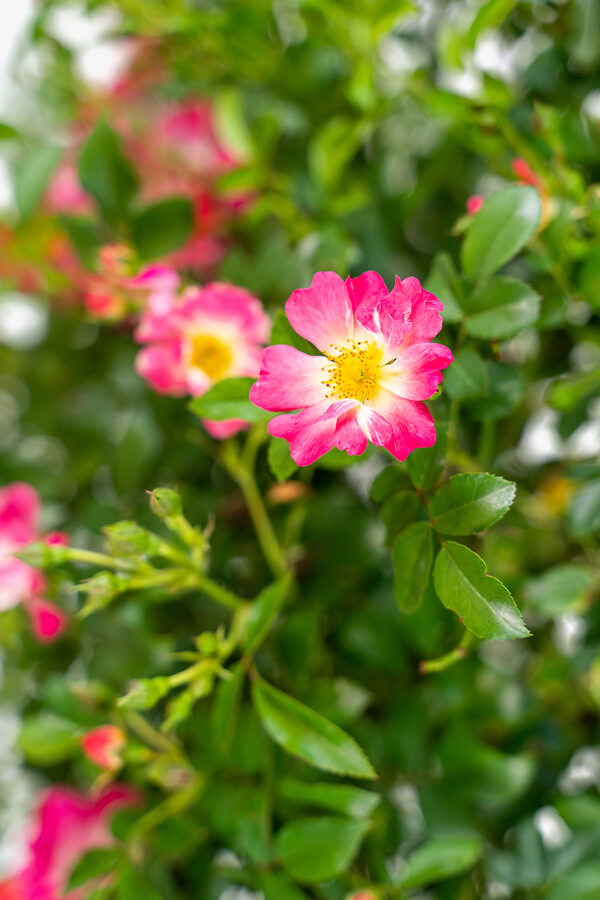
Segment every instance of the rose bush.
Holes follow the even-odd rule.
[[[189,0],[47,0],[38,3],[16,69],[26,89],[26,109],[14,103],[0,127],[0,149],[12,174],[13,197],[0,222],[0,712],[19,727],[16,744],[0,733],[0,899],[181,900],[503,900],[595,900],[600,894],[600,616],[600,329],[599,31],[595,0],[437,3]],[[69,27],[105,32],[97,49],[114,51],[119,66],[94,86]]]

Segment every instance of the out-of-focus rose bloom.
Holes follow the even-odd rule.
[[[482,207],[485,201],[485,196],[477,194],[469,197],[467,200],[466,206],[468,215],[472,216],[476,214]]]
[[[116,771],[121,767],[122,763],[120,756],[120,752],[125,745],[126,739],[124,732],[119,727],[111,725],[104,725],[90,730],[81,737],[80,742],[84,753],[94,764],[109,771]]]
[[[76,216],[89,214],[93,208],[93,204],[90,195],[85,192],[80,184],[76,167],[74,163],[68,159],[64,159],[53,174],[45,194],[44,202],[49,212],[54,213],[65,213]]]
[[[67,618],[60,609],[42,596],[47,584],[43,573],[12,555],[15,551],[40,538],[39,525],[41,506],[38,494],[31,486],[25,483],[15,482],[0,490],[0,612],[21,604],[29,616],[35,639],[42,643],[52,642],[65,630]],[[69,538],[58,532],[54,532],[46,538],[52,544],[67,543]]]
[[[401,462],[416,448],[432,446],[437,438],[433,419],[423,401],[433,395],[442,381],[442,371],[454,358],[448,347],[430,341],[442,328],[442,303],[413,277],[397,281],[390,292],[379,274],[370,271],[344,282],[335,272],[318,272],[308,289],[295,290],[286,303],[286,314],[296,332],[313,343],[321,355],[309,355],[287,345],[268,346],[263,352],[259,380],[251,387],[250,398],[258,407],[277,412],[301,411],[271,418],[268,432],[289,442],[292,459],[299,465],[309,465],[334,447],[355,456],[364,453],[368,441],[385,448]]]
[[[542,206],[542,215],[540,224],[540,228],[544,228],[552,218],[553,214],[553,204],[544,180],[523,158],[518,157],[511,160],[511,167],[514,174],[520,183],[534,187],[539,193]]]
[[[348,896],[345,900],[377,900],[376,895],[372,891],[368,890],[364,890]]]
[[[136,341],[146,345],[137,355],[136,369],[157,392],[179,396],[202,394],[217,381],[234,376],[256,376],[259,370],[261,349],[268,338],[271,326],[259,300],[246,290],[227,283],[211,283],[202,288],[190,287],[178,293],[175,272],[169,279],[167,267],[155,267],[156,271],[137,280],[153,287],[135,333]],[[205,423],[208,431],[216,438],[225,438],[235,433],[246,424],[241,419]]]
[[[43,794],[33,823],[29,843],[29,857],[22,871],[0,884],[0,900],[83,900],[89,893],[89,886],[66,893],[66,887],[71,873],[78,860],[91,849],[108,846],[114,842],[109,829],[111,819],[116,812],[139,802],[139,796],[135,790],[125,785],[113,785],[100,793],[93,795],[85,795],[66,787],[53,787]]]

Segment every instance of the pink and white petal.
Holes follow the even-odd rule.
[[[341,451],[345,451],[352,456],[360,455],[366,450],[367,442],[367,437],[362,429],[358,420],[358,411],[355,407],[347,412],[338,419],[334,437],[335,446]]]
[[[392,437],[384,445],[389,452],[399,460],[403,461],[415,449],[422,447],[430,447],[435,443],[436,435],[434,422],[430,412],[424,403],[399,397],[387,390],[381,389],[373,402],[376,411],[384,417],[392,428]]]
[[[202,369],[194,367],[186,367],[186,392],[192,396],[200,396],[206,392],[214,383],[211,379]]]
[[[432,340],[440,331],[443,323],[441,313],[443,309],[443,305],[437,297],[424,289],[416,277],[408,277],[401,284],[401,289],[409,296],[411,303],[410,321],[411,325],[410,333],[407,337],[405,343],[410,344]]]
[[[272,436],[285,438],[290,444],[290,453],[295,462],[301,466],[310,465],[334,447],[334,435],[338,417],[359,404],[355,400],[343,400],[332,404],[325,401],[308,408],[297,414],[288,414],[276,417],[269,422],[268,429]]]
[[[367,438],[376,446],[385,446],[392,439],[393,433],[392,427],[385,417],[379,413],[363,404],[357,411],[357,421]]]
[[[68,620],[65,614],[56,606],[46,599],[38,597],[30,597],[23,604],[28,614],[35,639],[40,643],[50,643],[56,640],[64,631],[67,626]]]
[[[207,431],[214,439],[223,440],[232,436],[250,427],[249,423],[242,419],[233,419],[218,421],[214,420],[202,419],[202,423]]]
[[[346,284],[354,312],[360,305],[367,301],[370,305],[379,304],[388,296],[389,292],[387,287],[382,277],[377,272],[370,270],[354,278],[347,277]]]
[[[291,325],[297,333],[308,340],[324,353],[329,353],[332,346],[342,345],[354,336],[354,319],[352,305],[346,284],[340,276],[332,271],[315,273],[309,288],[295,290],[286,303],[286,313]]]
[[[400,354],[394,363],[384,368],[384,376],[379,380],[382,387],[401,397],[413,400],[425,400],[432,396],[438,388],[442,380],[441,370],[449,365],[453,360],[453,353],[444,345],[433,343],[417,343],[410,346],[405,350],[401,350]]]
[[[43,588],[44,584],[44,575],[26,563],[16,558],[9,557],[0,562],[0,613],[17,605],[24,598],[29,596]]]
[[[263,343],[267,341],[271,330],[271,322],[265,312],[259,299],[247,290],[225,282],[211,282],[189,302],[186,296],[184,305],[186,313],[192,316],[201,315],[208,320],[212,319],[218,322],[226,322],[229,326],[233,326],[239,335],[239,339],[248,342]]]
[[[164,264],[156,263],[143,268],[137,275],[126,280],[126,285],[133,288],[149,289],[154,291],[175,292],[180,282],[180,277],[175,269]]]
[[[140,350],[136,356],[135,367],[138,374],[149,382],[152,387],[159,393],[169,394],[175,396],[184,396],[188,391],[186,372],[183,363],[180,342],[175,343],[153,344]]]
[[[250,389],[250,400],[258,407],[273,411],[292,410],[314,405],[326,399],[327,389],[323,383],[325,379],[323,368],[328,362],[324,356],[312,356],[286,345],[276,345],[265,348],[262,352],[260,372],[258,380]]]

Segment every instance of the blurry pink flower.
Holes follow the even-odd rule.
[[[475,215],[482,207],[485,201],[485,196],[477,194],[469,197],[466,204],[467,212],[470,215]]]
[[[429,342],[442,329],[441,302],[413,277],[397,281],[390,292],[379,274],[371,271],[345,282],[334,272],[318,272],[309,288],[296,290],[286,302],[287,317],[296,331],[319,349],[323,355],[309,355],[287,345],[268,346],[263,352],[260,375],[250,392],[250,399],[258,406],[271,411],[301,410],[298,414],[277,416],[269,422],[269,433],[289,441],[291,454],[297,465],[309,465],[334,447],[356,456],[364,452],[368,441],[385,448],[399,460],[404,460],[415,448],[433,446],[436,436],[433,420],[423,401],[434,394],[442,380],[441,369],[452,363],[453,355],[444,345]]]
[[[45,194],[45,204],[50,213],[66,213],[70,215],[84,215],[91,212],[93,208],[91,197],[80,185],[77,169],[74,163],[68,160],[63,160],[53,174]]]
[[[41,596],[46,586],[43,573],[11,555],[32,541],[40,540],[39,525],[41,506],[38,493],[27,483],[16,482],[0,490],[0,611],[8,610],[20,603],[28,614],[36,640],[42,643],[52,642],[60,635],[66,626],[67,620],[63,612],[53,604]],[[68,537],[56,532],[47,536],[50,543],[68,543]]]
[[[93,729],[83,735],[79,741],[86,756],[96,765],[110,771],[117,771],[123,765],[119,755],[125,744],[126,739],[124,732],[119,727],[111,725],[104,725]]]
[[[29,858],[23,870],[15,876],[0,885],[0,900],[83,900],[89,892],[89,886],[65,893],[67,883],[72,870],[77,862],[85,853],[94,848],[107,846],[115,842],[109,831],[110,820],[118,810],[135,804],[139,799],[136,791],[125,785],[114,785],[95,795],[84,795],[66,787],[53,787],[44,793],[36,816],[29,845]]]
[[[217,132],[212,104],[207,99],[189,99],[163,110],[158,121],[160,131],[171,153],[176,153],[184,164],[193,172],[214,175],[228,171],[240,163],[230,149],[226,148],[222,139]]]
[[[164,267],[155,267],[158,271],[155,277],[155,288],[150,294],[146,311],[142,315],[135,336],[137,341],[148,345],[138,352],[135,369],[158,392],[176,396],[201,395],[217,381],[234,376],[256,376],[259,370],[261,349],[270,332],[270,322],[257,298],[244,289],[230,284],[214,282],[202,288],[191,286],[178,295],[172,279],[169,283]],[[204,423],[213,437],[222,438],[235,433],[246,424],[241,419]],[[152,276],[142,275],[137,281],[145,280],[147,286],[152,280]]]
[[[521,183],[533,186],[542,192],[544,189],[544,184],[541,178],[523,158],[516,157],[511,160],[511,167],[514,174]]]

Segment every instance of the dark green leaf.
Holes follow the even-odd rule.
[[[491,361],[486,361],[485,365],[487,376],[487,387],[482,397],[472,400],[468,404],[468,409],[475,418],[481,421],[493,421],[505,418],[514,411],[522,399],[526,385],[525,379],[521,372],[508,365]]]
[[[117,886],[116,897],[120,900],[162,900],[159,894],[152,888],[141,874],[132,866],[129,866],[122,871]]]
[[[259,885],[263,893],[266,900],[308,900],[307,895],[291,882],[281,875],[273,872],[266,871],[259,875]]]
[[[399,533],[393,541],[392,550],[392,557],[394,569],[394,585],[396,601],[400,610],[408,613],[414,611],[420,604],[431,575],[431,569],[433,561],[433,535],[431,526],[429,522],[416,522]]]
[[[270,341],[271,345],[282,344],[292,346],[301,351],[311,355],[317,355],[318,351],[310,342],[298,335],[292,327],[288,320],[284,310],[279,309],[275,312]]]
[[[388,537],[392,538],[403,529],[414,522],[419,508],[419,498],[415,491],[401,491],[386,499],[381,508],[381,518],[387,529]]]
[[[246,624],[246,630],[243,642],[245,652],[250,655],[254,655],[267,635],[279,611],[283,605],[289,593],[291,582],[291,576],[286,576],[262,591],[252,604]]]
[[[252,694],[254,705],[266,730],[273,740],[288,752],[323,770],[364,778],[375,778],[376,774],[364,753],[352,738],[336,725],[311,709],[262,680],[254,682]]]
[[[261,421],[272,415],[256,406],[249,400],[249,391],[255,379],[251,377],[227,378],[216,383],[203,395],[193,398],[189,405],[190,409],[197,415],[208,419],[220,421],[235,418],[242,419],[249,422]]]
[[[476,291],[470,299],[468,309],[469,313],[466,323],[467,333],[474,337],[487,340],[495,340],[506,339],[513,336],[525,328],[534,324],[539,314],[540,298],[529,286],[513,278],[497,277],[484,282]]]
[[[127,217],[130,204],[137,188],[137,179],[131,166],[122,154],[120,139],[104,120],[100,120],[84,144],[79,161],[79,177],[83,188],[95,198],[109,221],[120,221]]]
[[[467,348],[457,353],[453,362],[444,374],[444,390],[450,398],[460,402],[483,396],[488,390],[488,377],[484,363],[479,354],[473,348]]]
[[[436,592],[444,605],[455,612],[467,628],[480,638],[491,639],[503,639],[527,637],[529,633],[509,591],[499,580],[486,574],[486,564],[477,554],[463,545],[450,541],[438,553],[434,567],[434,584]]]
[[[394,464],[389,464],[375,478],[371,487],[370,494],[370,499],[375,503],[380,503],[396,492],[405,489],[410,488],[410,483],[407,477],[404,467]]]
[[[487,529],[506,513],[514,500],[517,485],[500,477],[485,473],[466,473],[452,476],[447,483],[438,489],[430,504],[430,511],[436,530],[446,535],[466,535]]]
[[[483,846],[480,838],[465,836],[461,836],[432,839],[412,853],[400,873],[399,883],[407,890],[426,886],[452,877],[472,868],[481,856]]]
[[[211,727],[214,744],[219,754],[229,753],[235,732],[246,672],[242,664],[238,663],[230,670],[233,677],[227,680],[221,680],[216,690],[211,716]]]
[[[180,247],[186,242],[191,232],[193,224],[193,211],[191,201],[185,197],[174,196],[160,201],[145,208],[136,214],[133,223],[133,229],[134,241],[142,258],[149,260],[153,260],[163,256]]]
[[[409,456],[406,463],[409,474],[415,487],[428,491],[433,488],[442,472],[446,453],[448,425],[447,421],[440,421],[436,423],[437,438],[435,444],[431,447],[414,450]]]
[[[443,316],[444,322],[453,323],[461,322],[463,315],[462,309],[463,291],[459,276],[456,272],[451,257],[443,252],[436,255],[430,274],[425,282],[424,287],[439,298],[444,305]]]
[[[291,876],[302,883],[312,883],[326,880],[333,877],[346,869],[353,860],[370,825],[369,821],[350,821],[342,818],[330,817],[299,819],[284,826],[275,836],[275,849],[284,867]]]
[[[487,198],[482,208],[473,218],[468,229],[462,248],[462,264],[466,275],[470,278],[482,279],[492,274],[516,255],[535,234],[541,217],[541,204],[538,191],[534,187],[519,185],[511,185],[497,191]]]

